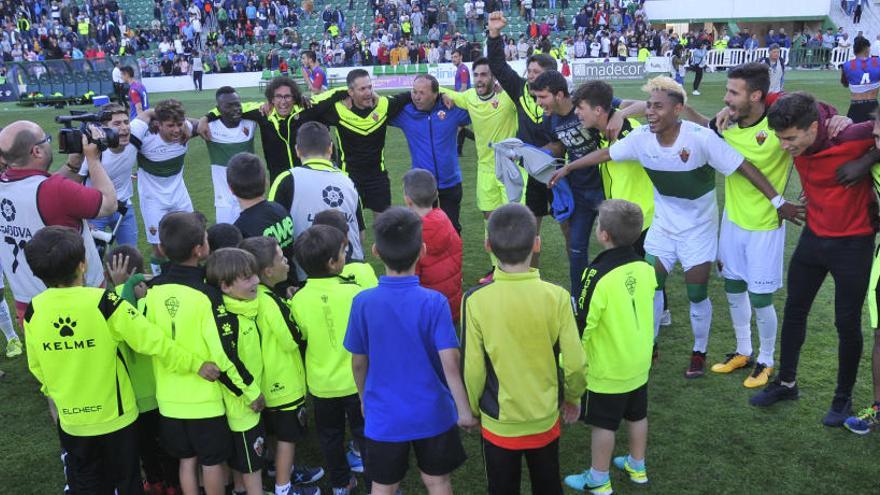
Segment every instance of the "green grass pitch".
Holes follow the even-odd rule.
[[[683,279],[679,268],[667,282],[673,325],[661,330],[661,359],[652,371],[650,385],[648,466],[650,482],[645,488],[632,484],[619,471],[611,474],[618,493],[772,493],[879,493],[874,461],[880,436],[858,437],[842,429],[828,429],[819,423],[829,405],[835,384],[837,339],[833,323],[833,288],[829,279],[814,304],[800,366],[801,399],[762,411],[746,404],[753,392],[743,388],[744,370],[727,377],[710,373],[701,379],[690,381],[683,379],[692,341]],[[30,494],[60,493],[63,481],[56,430],[48,418],[47,408],[23,356],[12,360],[0,358],[0,368],[7,374],[0,384],[0,484],[7,493]],[[462,164],[465,191],[462,209],[465,287],[472,286],[490,265],[483,247],[483,220],[474,205],[475,146],[468,140]],[[186,182],[196,208],[214,218],[209,163],[204,143],[194,140],[186,160]],[[849,93],[839,85],[836,72],[792,72],[787,75],[786,90],[807,90],[846,113]],[[736,348],[720,277],[712,277],[709,290],[715,309],[709,348],[709,365]],[[543,223],[542,277],[568,287],[568,266],[560,231],[552,219]],[[564,426],[560,450],[562,474],[570,474],[589,467],[589,428],[582,424]],[[485,478],[478,434],[464,435],[469,461],[452,476],[456,493],[485,493]],[[392,128],[387,135],[386,160],[391,176],[395,204],[402,204],[401,178],[410,165],[408,150],[400,131]],[[19,119],[36,120],[48,133],[57,133],[53,118],[62,111],[0,104],[0,126]],[[709,74],[703,83],[702,96],[689,98],[692,105],[709,116],[721,108],[724,91],[724,75]],[[856,408],[871,401],[870,348],[873,339],[865,317],[865,352],[854,397]],[[213,106],[213,91],[151,95],[154,102],[172,96],[183,101],[190,116],[200,116]],[[322,464],[313,431],[297,448],[297,461],[313,465]],[[619,97],[642,98],[639,82],[614,83]],[[424,493],[413,462],[402,488],[407,493]],[[801,229],[788,224],[787,261]],[[797,199],[800,189],[795,173],[785,196]],[[244,101],[261,98],[255,87],[241,90]],[[619,434],[616,454],[626,452],[626,433]],[[785,289],[775,299],[781,323]],[[54,168],[64,165],[64,157],[56,155]],[[370,258],[378,273],[382,273],[381,263]],[[594,256],[600,250],[595,240],[590,248]],[[330,487],[323,479],[321,489],[329,493]],[[530,491],[525,478],[522,492]],[[719,195],[724,186],[719,177]]]

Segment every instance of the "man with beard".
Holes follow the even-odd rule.
[[[318,120],[329,126],[336,126],[340,167],[354,182],[364,207],[379,213],[391,206],[391,195],[390,182],[385,165],[384,154],[387,126],[390,120],[396,117],[411,100],[410,92],[406,92],[390,97],[378,96],[374,93],[370,74],[363,69],[353,69],[346,77],[347,91],[340,89],[335,91],[336,98],[348,96],[350,100],[336,102],[328,107]]]

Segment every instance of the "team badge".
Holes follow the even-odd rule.
[[[766,140],[768,136],[768,134],[763,129],[756,134],[755,138],[758,145],[763,145]]]
[[[377,112],[373,112],[371,115],[371,118],[376,122],[378,122],[379,118],[379,114]]]
[[[690,151],[685,147],[683,147],[679,152],[679,156],[682,161],[686,163],[689,159],[690,155]]]
[[[9,222],[14,221],[16,216],[16,209],[13,203],[8,198],[3,198],[0,202],[0,214],[2,214],[3,218]]]
[[[324,202],[331,208],[338,208],[343,204],[344,200],[344,196],[340,188],[333,186],[327,186],[322,192],[322,197]]]
[[[257,456],[262,457],[264,452],[264,440],[262,436],[260,436],[255,440],[253,445],[253,449]]]
[[[497,109],[499,105],[499,101],[497,99],[493,99],[491,103],[494,109]]]
[[[446,112],[441,110],[442,111],[439,111],[437,115],[440,120],[445,120],[446,116]]]
[[[247,127],[243,127],[242,130],[242,131],[245,136],[249,136],[250,131],[249,130]]]
[[[150,226],[149,229],[150,234],[152,235],[156,235],[157,233],[157,228],[154,226]]]

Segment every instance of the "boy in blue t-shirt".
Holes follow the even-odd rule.
[[[467,459],[455,424],[468,429],[478,425],[470,409],[461,376],[459,346],[447,301],[441,293],[421,287],[414,273],[416,261],[424,252],[420,219],[414,212],[394,206],[381,214],[374,221],[374,253],[385,263],[387,275],[380,278],[378,287],[363,291],[354,298],[344,345],[352,354],[352,367],[364,410],[366,445],[364,456],[365,469],[373,481],[372,493],[393,494],[407,471],[410,446],[414,449],[423,482],[434,492],[451,493],[450,473]]]

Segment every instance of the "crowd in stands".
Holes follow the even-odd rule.
[[[572,15],[577,5],[565,0],[370,0],[371,22],[347,22],[356,8],[353,0],[336,3],[310,0],[155,0],[152,19],[135,25],[115,0],[31,0],[21,3],[5,0],[0,3],[3,27],[0,49],[4,62],[93,58],[124,55],[137,57],[141,76],[184,75],[201,69],[206,72],[234,72],[274,70],[284,73],[298,66],[302,50],[317,52],[321,64],[327,67],[451,62],[454,50],[460,50],[466,62],[482,54],[487,13],[501,9],[511,18],[521,17],[522,33],[507,33],[505,54],[509,60],[523,59],[534,53],[548,53],[559,59],[640,57],[669,54],[679,45],[688,50],[739,48],[750,50],[775,44],[785,48],[820,48],[851,47],[853,39],[842,29],[788,34],[783,28],[758,34],[746,29],[732,35],[702,30],[681,34],[653,27],[647,18],[642,0],[588,0]],[[302,30],[300,26],[317,23],[317,31]],[[196,57],[200,67],[192,67]]]

